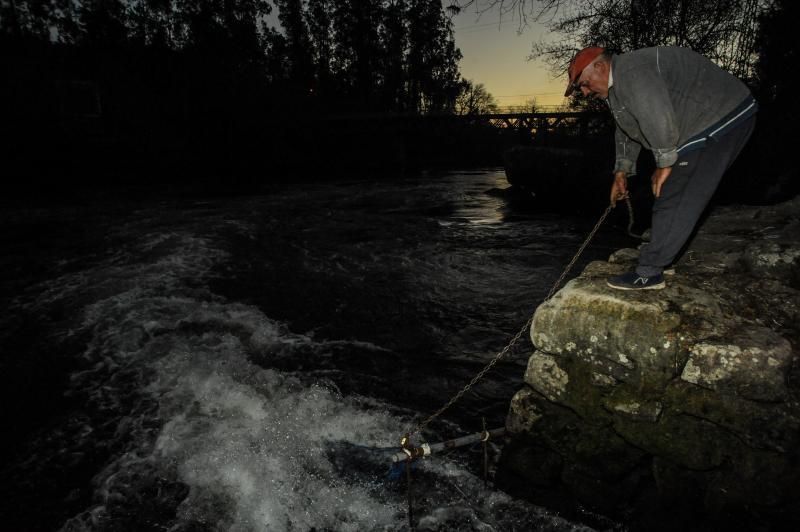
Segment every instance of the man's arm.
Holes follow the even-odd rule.
[[[664,183],[668,178],[673,167],[669,166],[668,167],[656,168],[651,178],[652,189],[653,193],[656,198],[660,197],[662,187]]]
[[[612,184],[610,195],[610,202],[612,206],[616,206],[616,202],[628,198],[627,179],[628,175],[623,171],[616,171],[614,174],[614,180]],[[656,198],[660,197],[661,191],[663,185],[671,174],[672,167],[656,168],[651,178],[652,192]]]
[[[627,182],[627,174],[623,171],[616,171],[614,174],[614,181],[612,184],[610,196],[610,202],[612,206],[616,206],[616,202],[624,199],[628,197]]]
[[[637,121],[642,134],[647,144],[651,147],[657,168],[664,168],[669,167],[676,163],[678,157],[677,150],[679,138],[678,118],[675,114],[666,84],[659,71],[656,55],[651,63],[642,65],[635,70],[627,72],[625,77],[626,89],[625,105]]]
[[[615,129],[615,160],[614,173],[621,172],[627,175],[632,175],[636,173],[636,162],[641,149],[641,145],[630,138],[617,126]]]
[[[656,169],[651,177],[652,192],[656,198],[660,197],[662,187],[670,175],[672,167],[678,159],[677,148],[679,137],[678,120],[675,114],[666,84],[661,75],[658,64],[658,49],[651,64],[644,64],[635,70],[630,70],[625,78],[626,92],[625,105],[637,121],[642,134],[653,153],[656,165]],[[615,177],[615,184],[612,188],[612,193],[619,186]],[[619,160],[619,144],[618,142],[617,155]]]
[[[617,201],[627,198],[628,194],[627,185],[627,177],[636,173],[636,162],[641,149],[641,145],[630,138],[617,126],[615,129],[615,154],[614,179],[610,193],[610,202],[612,206],[616,206]]]

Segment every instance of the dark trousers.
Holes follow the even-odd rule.
[[[642,247],[636,272],[639,276],[650,277],[662,273],[664,267],[672,263],[690,236],[696,224],[718,186],[724,173],[734,161],[750,137],[755,125],[755,114],[720,137],[709,140],[703,148],[680,155],[669,176],[662,186],[660,197],[655,200],[652,214],[651,241]]]

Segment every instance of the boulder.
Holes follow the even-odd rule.
[[[506,423],[512,439],[501,460],[497,481],[507,490],[537,500],[546,500],[547,491],[571,497],[576,504],[622,519],[635,527],[666,529],[687,525],[773,528],[787,520],[800,527],[800,519],[792,510],[800,497],[800,388],[797,372],[800,335],[800,198],[776,206],[719,208],[708,217],[668,278],[664,291],[621,292],[607,287],[605,278],[635,266],[637,249],[617,250],[607,262],[594,262],[536,310],[530,331],[534,350],[524,375],[525,387],[513,398]]]

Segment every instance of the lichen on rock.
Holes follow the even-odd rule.
[[[793,359],[790,342],[773,331],[762,327],[748,329],[746,334],[738,333],[736,339],[739,343],[715,342],[700,342],[691,346],[689,358],[680,378],[693,384],[710,388],[722,392],[737,394],[750,399],[765,401],[778,401],[786,398],[788,391],[786,381]]]
[[[733,207],[716,210],[705,222],[668,280],[665,291],[619,292],[608,287],[604,279],[635,265],[637,251],[630,248],[614,253],[608,262],[595,261],[535,311],[530,335],[536,349],[528,361],[524,388],[513,398],[507,421],[513,444],[501,463],[500,478],[528,478],[526,471],[508,470],[502,463],[528,463],[532,471],[546,467],[551,481],[547,489],[561,489],[582,503],[602,511],[647,508],[670,520],[672,505],[715,518],[734,513],[746,522],[761,523],[783,518],[800,488],[800,388],[797,377],[800,335],[800,197],[784,204],[766,207]],[[513,453],[536,448],[535,456],[524,460]],[[609,498],[607,490],[619,490]]]
[[[528,368],[525,374],[525,382],[548,399],[552,401],[557,401],[565,394],[569,380],[567,372],[561,369],[558,364],[555,357],[540,352],[536,352],[529,358]]]

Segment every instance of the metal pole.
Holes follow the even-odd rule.
[[[393,462],[407,461],[410,458],[414,459],[427,456],[443,450],[447,450],[456,448],[481,441],[485,436],[485,432],[480,432],[442,442],[433,444],[424,444],[418,447],[412,447],[408,448],[408,452],[405,451],[396,453],[391,456]],[[506,433],[505,427],[501,427],[488,431],[488,438],[496,438],[502,436]]]

